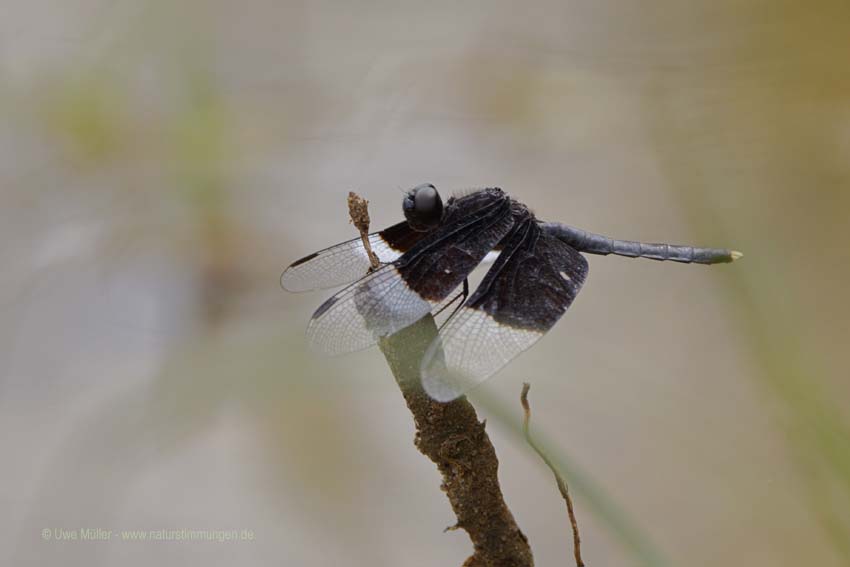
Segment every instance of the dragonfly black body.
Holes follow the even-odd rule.
[[[382,265],[371,271],[370,260],[359,238],[327,248],[294,262],[281,276],[281,285],[292,292],[351,284],[319,306],[307,328],[310,345],[328,354],[341,354],[372,346],[381,337],[395,333],[431,313],[440,313],[459,298],[461,302],[451,313],[423,359],[421,371],[424,387],[436,400],[451,400],[479,384],[537,341],[560,319],[577,295],[586,278],[589,267],[582,253],[636,257],[690,263],[710,264],[731,262],[742,255],[732,250],[617,240],[559,223],[539,221],[529,209],[498,188],[487,188],[449,199],[444,205],[434,185],[424,184],[406,192],[402,205],[406,220],[369,236],[370,244]],[[495,261],[476,290],[469,296],[467,276],[480,264]]]

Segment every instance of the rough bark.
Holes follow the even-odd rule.
[[[446,493],[457,518],[456,528],[467,530],[474,547],[474,552],[463,565],[467,567],[525,567],[533,565],[533,557],[527,539],[517,525],[503,498],[497,476],[498,462],[494,448],[485,430],[485,423],[479,421],[473,406],[463,397],[448,403],[435,402],[422,389],[420,378],[420,362],[428,346],[437,335],[437,328],[432,317],[428,316],[417,323],[381,341],[380,347],[401,390],[408,407],[413,415],[416,429],[415,446],[435,463],[443,477],[442,488]]]

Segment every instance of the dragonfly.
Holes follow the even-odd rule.
[[[405,220],[368,236],[368,241],[379,262],[375,268],[360,237],[317,251],[292,263],[280,276],[283,289],[298,292],[346,286],[316,309],[307,328],[307,341],[314,350],[335,356],[364,349],[432,314],[438,314],[455,305],[421,360],[420,373],[424,389],[435,400],[447,402],[461,396],[506,366],[510,361],[533,345],[556,324],[573,302],[589,274],[585,254],[610,255],[699,264],[730,263],[743,255],[735,250],[620,240],[563,224],[539,220],[531,210],[499,188],[484,188],[453,196],[444,203],[434,184],[421,184],[404,193],[402,207]],[[492,264],[475,290],[470,295],[468,278],[476,266]]]

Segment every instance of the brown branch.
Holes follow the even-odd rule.
[[[464,567],[533,567],[533,557],[527,539],[517,525],[503,498],[498,480],[498,458],[486,432],[484,422],[479,422],[474,407],[463,397],[444,404],[432,400],[421,386],[420,363],[427,349],[439,333],[433,316],[429,315],[414,324],[378,342],[413,417],[416,430],[414,442],[417,448],[437,465],[443,479],[441,487],[446,494],[458,520],[451,529],[461,528],[468,532],[475,552],[464,562]],[[352,218],[366,243],[368,231],[368,212],[366,224]],[[349,203],[360,198],[352,193],[349,197]],[[352,214],[362,215],[362,211],[352,209]]]
[[[361,240],[363,244],[373,270],[377,269],[380,263],[379,260],[373,251],[368,237],[369,231],[370,219],[368,211],[368,201],[353,192],[349,192],[348,199],[348,203],[350,220],[359,231]]]
[[[566,503],[573,534],[574,551],[574,555],[577,567],[584,567],[584,563],[581,556],[580,539],[578,526],[571,497],[569,493],[566,481],[560,474],[557,469],[542,449],[537,446],[530,434],[529,429],[529,423],[531,410],[527,397],[530,387],[530,383],[524,383],[522,388],[520,400],[524,411],[523,424],[523,433],[527,442],[541,458],[554,474],[558,488],[562,496]]]
[[[415,446],[436,464],[443,478],[442,486],[457,517],[456,527],[467,531],[474,546],[474,554],[466,560],[463,567],[506,566],[533,566],[533,558],[527,539],[517,525],[503,498],[497,476],[498,462],[494,448],[485,430],[485,422],[479,422],[474,408],[464,397],[445,403],[433,401],[421,387],[419,362],[438,332],[434,319],[429,315],[417,323],[381,341],[380,346],[413,416],[416,429]]]

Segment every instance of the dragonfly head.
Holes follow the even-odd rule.
[[[430,184],[423,184],[415,187],[406,193],[403,200],[403,210],[407,221],[411,228],[418,231],[427,231],[439,225],[443,216],[443,202],[434,185]]]

